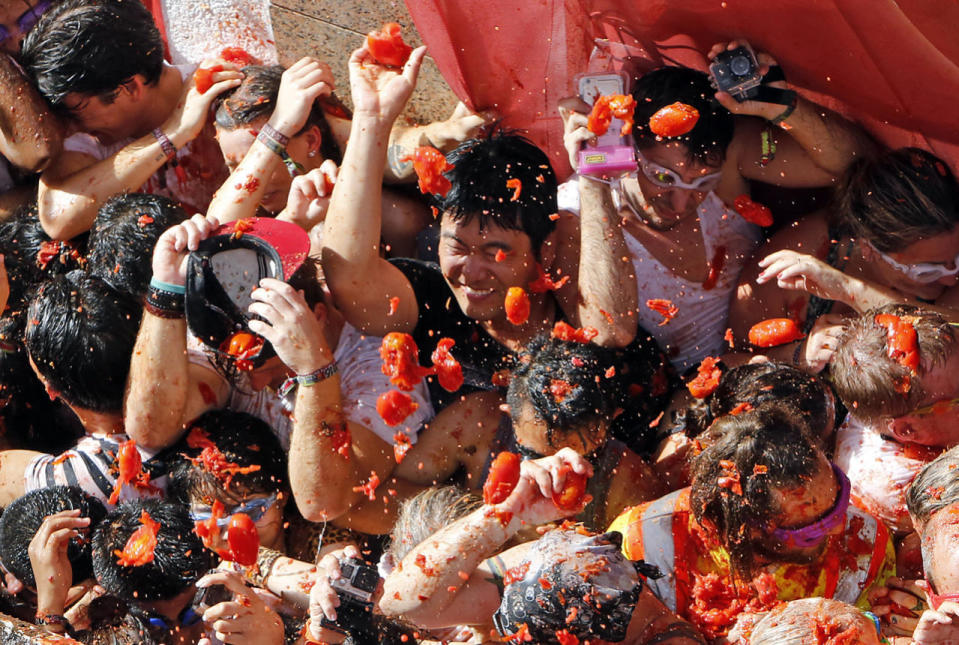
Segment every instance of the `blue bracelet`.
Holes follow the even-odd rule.
[[[185,286],[168,283],[161,281],[154,277],[151,277],[150,286],[160,290],[176,294],[185,295],[186,290]]]

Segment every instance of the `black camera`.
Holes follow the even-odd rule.
[[[715,57],[709,68],[712,84],[717,90],[727,92],[740,102],[757,97],[762,78],[757,60],[751,48],[744,45],[732,50],[722,52]]]
[[[321,622],[324,627],[346,634],[356,634],[370,631],[373,605],[373,596],[380,579],[375,567],[360,559],[350,558],[340,561],[341,576],[330,583],[336,592],[340,602],[336,621],[331,621],[324,617]]]

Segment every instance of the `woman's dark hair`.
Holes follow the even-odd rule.
[[[948,164],[929,152],[918,148],[902,148],[874,157],[866,156],[856,159],[847,169],[836,189],[836,211],[839,228],[853,237],[869,243],[882,253],[900,251],[916,242],[952,231],[959,223],[959,186]]]
[[[224,410],[212,410],[193,421],[185,437],[171,450],[178,458],[171,468],[167,493],[169,498],[188,505],[197,500],[218,500],[226,502],[222,495],[231,493],[225,487],[224,482],[203,466],[202,462],[194,463],[191,459],[199,456],[202,450],[187,446],[187,439],[195,429],[205,432],[227,460],[241,467],[260,466],[254,472],[237,474],[232,477],[231,488],[233,492],[264,494],[288,491],[287,459],[279,441],[265,422],[247,413]]]
[[[99,210],[90,233],[87,272],[99,277],[116,289],[139,300],[146,295],[152,274],[152,258],[155,245],[160,236],[165,230],[186,220],[188,216],[181,206],[169,198],[159,195],[140,193],[119,194],[109,199]]]
[[[102,502],[84,492],[78,487],[57,486],[32,491],[18,498],[8,505],[0,520],[0,558],[4,567],[28,587],[36,588],[36,582],[28,551],[29,544],[47,516],[66,510],[80,509],[80,517],[88,517],[91,521],[88,531],[93,531],[106,515],[106,510]],[[91,552],[89,539],[72,539],[66,552],[72,569],[72,584],[76,584],[90,577],[92,572]]]
[[[148,85],[156,84],[162,72],[164,53],[163,41],[150,13],[141,2],[126,0],[66,0],[49,8],[24,39],[19,60],[46,100],[54,107],[62,107],[62,100],[70,93],[99,96],[105,103],[113,103],[120,86],[140,74]]]
[[[184,504],[151,499],[123,503],[110,512],[93,533],[93,569],[98,583],[110,593],[128,603],[145,602],[171,599],[186,590],[211,568],[215,560],[213,553],[206,549],[194,530],[194,525]],[[160,525],[153,561],[139,566],[127,566],[119,564],[115,552],[123,550],[130,536],[142,526],[141,515],[145,511]]]
[[[690,158],[706,165],[718,165],[723,161],[728,146],[732,140],[735,124],[733,115],[714,99],[715,90],[710,84],[708,74],[683,67],[664,67],[645,74],[634,83],[631,93],[636,102],[633,135],[636,146],[641,150],[662,142],[648,127],[650,117],[663,107],[678,102],[693,106],[699,113],[699,118],[695,126],[689,133],[667,139],[683,144],[687,149]]]
[[[814,439],[807,433],[806,426],[792,409],[768,403],[751,411],[719,418],[709,431],[717,440],[693,460],[691,472],[691,507],[698,522],[715,528],[720,541],[729,553],[732,572],[741,579],[750,579],[753,572],[754,548],[750,535],[753,530],[763,530],[780,512],[774,501],[772,489],[792,488],[807,482],[817,471],[822,453]],[[742,494],[737,494],[720,484],[720,480],[730,476],[730,467],[738,473]]]
[[[541,245],[557,224],[549,217],[557,212],[557,178],[546,154],[526,138],[505,130],[497,130],[487,136],[471,139],[463,143],[447,155],[447,161],[455,167],[445,174],[453,186],[438,203],[440,210],[449,214],[454,221],[468,223],[477,218],[481,227],[494,225],[504,229],[520,231],[529,236],[534,254],[539,254]],[[509,179],[519,179],[521,188],[519,198],[513,201],[514,189],[506,185]]]
[[[270,117],[277,106],[278,95],[284,67],[278,66],[247,66],[242,69],[244,77],[240,85],[234,89],[226,91],[214,100],[215,122],[219,127],[231,130],[248,126],[258,120]],[[293,136],[301,134],[314,125],[319,128],[322,140],[320,151],[324,159],[330,159],[339,165],[342,161],[342,155],[334,137],[324,111],[319,102],[314,103],[304,128]]]
[[[123,396],[131,358],[142,311],[141,306],[130,297],[115,290],[103,281],[82,271],[75,271],[44,283],[29,308],[26,332],[26,346],[38,370],[51,387],[61,395],[68,404],[99,412],[119,412],[122,408]]]
[[[724,371],[717,389],[707,399],[697,400],[680,414],[686,435],[696,437],[717,419],[731,413],[747,403],[747,409],[757,408],[765,403],[777,403],[792,406],[807,424],[812,435],[824,439],[829,436],[841,419],[834,406],[839,402],[828,381],[782,362],[768,361],[760,363],[740,365]]]

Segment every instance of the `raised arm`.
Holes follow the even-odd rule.
[[[384,335],[390,331],[409,331],[416,325],[418,308],[412,286],[403,274],[380,256],[382,178],[390,133],[393,123],[412,92],[425,51],[424,47],[415,49],[401,74],[380,66],[373,60],[365,45],[351,55],[349,66],[352,94],[355,107],[350,136],[324,225],[323,248],[324,273],[337,305],[351,324],[371,335]],[[393,297],[399,298],[398,310],[388,320],[383,314]]]
[[[269,148],[261,139],[257,137],[247,153],[225,182],[217,191],[206,213],[215,216],[222,223],[254,216],[269,185],[271,177],[275,171],[287,172],[280,157]],[[289,139],[297,136],[307,123],[314,102],[318,97],[331,94],[332,88],[332,76],[328,66],[310,57],[303,57],[283,73],[278,94],[276,107],[268,122],[271,127]]]
[[[0,153],[12,164],[27,172],[41,172],[61,153],[63,133],[60,122],[50,111],[45,103],[10,56],[6,54],[0,54]]]
[[[775,148],[773,160],[765,164],[760,163],[763,148],[762,131],[769,126],[759,121],[742,120],[737,123],[735,136],[727,151],[727,168],[736,168],[743,178],[782,186],[803,187],[830,185],[857,156],[873,152],[873,144],[863,130],[840,116],[797,95],[795,107],[778,128],[773,126],[771,135]],[[725,92],[717,92],[716,99],[733,114],[759,117],[767,121],[776,121],[790,108],[781,104],[750,100],[741,103]],[[778,64],[768,53],[757,52],[757,60],[764,75]],[[709,54],[710,60],[726,49],[733,49],[745,43],[741,41],[716,44]],[[777,89],[789,89],[786,81],[772,81],[767,86]]]
[[[69,239],[90,229],[100,206],[114,194],[136,190],[167,162],[167,156],[158,140],[152,133],[139,138],[108,158],[95,162],[87,155],[67,151],[41,175],[38,196],[38,204],[40,220],[45,232],[53,239]],[[192,78],[184,83],[182,93],[173,112],[159,128],[176,148],[180,148],[196,137],[204,126],[212,100],[220,93],[239,84],[241,76],[238,71],[226,69],[213,74],[214,83],[203,95],[197,91]]]
[[[185,423],[226,397],[222,382],[209,378],[216,375],[211,370],[190,365],[187,356],[187,327],[181,308],[178,318],[175,311],[164,312],[147,307],[144,312],[132,359],[125,401],[125,427],[127,434],[146,450],[158,450],[173,444],[183,432]],[[184,287],[187,257],[218,225],[216,219],[197,215],[191,219],[163,233],[158,241],[153,257],[153,279],[167,285],[164,291]]]

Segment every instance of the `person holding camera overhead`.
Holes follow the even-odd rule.
[[[666,67],[649,72],[634,82],[631,93],[636,102],[632,134],[639,170],[611,182],[581,172],[559,188],[559,208],[575,214],[597,207],[622,216],[626,242],[635,268],[640,300],[638,323],[658,340],[681,372],[723,349],[730,299],[740,272],[761,237],[759,228],[732,209],[737,197],[750,194],[750,180],[791,188],[828,187],[869,144],[857,128],[788,89],[782,70],[770,55],[760,52],[754,57],[747,42],[734,41],[715,45],[709,53],[713,77],[689,68]],[[587,127],[588,106],[578,97],[562,100],[558,109],[564,121],[564,142],[575,169],[578,151],[596,137]],[[660,137],[649,128],[650,117],[676,101],[696,109],[699,118],[692,129],[679,136]],[[666,298],[679,308],[674,320],[662,326],[663,316],[642,304],[649,298]]]

